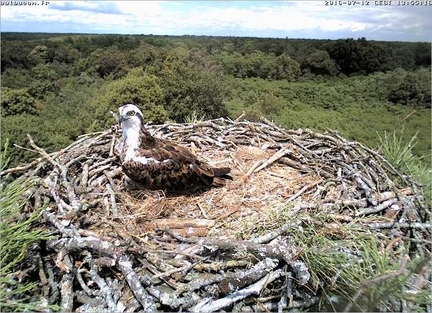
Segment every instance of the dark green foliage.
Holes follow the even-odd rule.
[[[62,43],[61,43],[52,48],[52,55],[51,62],[56,62],[68,64],[73,64],[77,62],[81,57],[81,56],[80,52],[76,49],[71,47],[70,45],[66,45]]]
[[[127,52],[126,59],[127,63],[131,68],[140,67],[144,68],[148,66],[154,62],[157,58],[159,53],[153,46],[147,44],[143,44],[135,49],[134,49]]]
[[[69,77],[73,75],[75,70],[75,66],[71,64],[58,62],[59,61],[54,60],[53,62],[49,64],[49,66],[54,72],[57,78],[64,78]]]
[[[274,115],[278,113],[285,107],[286,103],[284,100],[276,96],[275,96],[273,92],[266,94],[257,102],[259,106],[261,110],[260,110],[265,116],[269,116],[273,117]]]
[[[259,51],[256,51],[252,53],[244,55],[244,56],[236,52],[232,53],[223,52],[215,56],[215,60],[221,64],[225,73],[238,78],[251,78],[258,77],[266,79],[270,79],[294,81],[298,79],[301,73],[299,64],[287,54],[282,54],[277,57],[271,54],[265,54]]]
[[[116,46],[120,48],[120,50],[125,51],[131,50],[136,48],[140,45],[140,41],[137,37],[116,35],[102,35],[80,36],[75,36],[72,37],[70,36],[65,39],[66,42],[70,44],[76,49],[84,55],[82,56],[87,56],[93,51],[100,49],[104,50],[109,47]]]
[[[238,53],[232,53],[223,52],[215,56],[215,60],[216,60],[221,64],[223,69],[225,73],[241,78],[251,77],[270,78],[270,72],[276,68],[276,58],[272,55],[265,54],[259,51],[257,51],[250,54],[244,56]]]
[[[52,152],[66,146],[70,141],[66,131],[70,126],[64,123],[65,119],[43,119],[34,115],[23,114],[6,117],[2,119],[2,141],[9,137],[12,144],[16,144],[24,146],[28,145],[27,134],[30,134],[38,145],[44,147],[47,151]],[[25,164],[24,163],[38,155],[34,152],[22,149],[11,149],[10,153],[11,161],[11,165]]]
[[[393,69],[395,64],[394,59],[393,51],[387,48],[387,49],[377,43],[368,42],[365,38],[361,38],[356,41],[353,39],[338,40],[335,42],[329,43],[327,49],[331,58],[336,62],[339,67],[341,72],[347,75],[354,74],[369,74],[375,72],[381,72]]]
[[[37,80],[47,80],[52,81],[56,79],[57,79],[57,75],[55,71],[52,69],[50,65],[39,63],[41,64],[39,64],[32,68],[31,73],[32,71],[32,76]]]
[[[386,79],[381,84],[387,100],[396,103],[418,107],[431,108],[431,79],[430,70],[426,69],[421,69],[414,72],[408,72],[400,69],[395,71]]]
[[[28,91],[30,95],[37,99],[43,100],[50,92],[57,93],[60,88],[57,81],[58,77],[56,72],[51,64],[44,64],[40,63],[32,68],[31,72],[33,77],[33,82],[28,85],[29,86]]]
[[[85,62],[85,68],[88,73],[94,73],[103,78],[109,75],[113,75],[114,78],[120,78],[126,74],[126,65],[125,54],[119,50],[116,46],[105,49],[98,49],[91,53]]]
[[[132,71],[124,78],[112,82],[105,86],[99,96],[92,104],[96,113],[95,118],[90,126],[89,130],[100,129],[111,125],[116,122],[109,113],[110,110],[116,112],[118,107],[126,103],[135,103],[142,109],[145,121],[151,121],[155,123],[162,123],[167,120],[168,116],[166,111],[163,106],[163,95],[162,90],[158,83],[158,79],[154,76],[145,74],[142,70],[137,69]]]
[[[365,39],[317,40],[191,36],[144,36],[6,33],[2,38],[2,87],[10,87],[2,90],[2,143],[8,136],[13,144],[25,145],[27,132],[32,134],[38,144],[51,151],[61,148],[85,132],[105,129],[116,122],[108,111],[117,112],[117,107],[125,102],[136,102],[144,111],[146,121],[158,123],[169,119],[181,122],[193,115],[211,118],[229,114],[233,119],[244,111],[248,119],[257,120],[264,115],[289,128],[306,127],[321,130],[332,128],[351,138],[361,140],[370,145],[377,144],[376,132],[389,131],[415,107],[418,111],[405,122],[407,137],[420,130],[414,152],[422,156],[430,147],[430,116],[426,108],[430,108],[430,68],[420,68],[430,66],[430,43],[370,42]],[[33,156],[31,152],[13,147],[11,151],[11,164],[25,163]],[[343,75],[359,75],[353,79]]]
[[[41,100],[43,99],[51,92],[57,93],[59,91],[59,87],[57,82],[52,82],[44,80],[45,81],[39,81],[37,80],[30,84],[29,88],[28,89],[28,93],[35,98]]]
[[[1,87],[3,87],[18,88],[16,89],[28,87],[31,82],[33,81],[33,77],[31,77],[30,72],[29,70],[23,69],[11,68],[7,68],[1,75]]]
[[[39,46],[34,47],[30,54],[40,59],[45,62],[49,60],[48,49],[48,47],[44,45]]]
[[[303,72],[312,74],[317,75],[332,76],[336,76],[339,72],[337,64],[330,58],[329,54],[325,51],[320,50],[313,53],[308,56],[302,64]]]
[[[216,56],[216,60],[220,62],[225,73],[231,75],[235,77],[243,78],[246,77],[246,68],[245,63],[242,59],[242,55],[238,53],[229,54],[229,53],[224,52]]]
[[[398,67],[407,70],[411,70],[415,69],[416,65],[415,64],[414,50],[412,49],[407,45],[400,45],[402,46],[397,46],[393,48],[395,63],[395,67]]]
[[[2,72],[9,68],[29,69],[41,61],[39,58],[31,54],[31,52],[33,49],[32,45],[27,42],[21,41],[8,41],[4,42],[2,39],[1,44],[1,70]]]
[[[407,104],[411,104],[411,102],[416,102],[420,101],[423,102],[423,95],[421,94],[417,84],[418,83],[417,76],[412,73],[408,73],[405,77],[403,81],[399,84],[397,90],[396,88],[389,93],[389,100],[395,103]]]
[[[68,64],[73,64],[77,62],[81,57],[81,53],[77,49],[73,48],[71,43],[65,43],[62,39],[56,38],[51,38],[51,40],[42,40],[32,44],[33,48],[30,54],[35,57],[39,62],[45,63],[49,63],[58,62]]]
[[[37,116],[28,114],[13,115],[2,117],[1,124],[1,135],[2,145],[8,137],[11,145],[16,144],[23,146],[27,146],[27,133],[31,134],[37,144],[50,152],[58,150],[76,140],[78,136],[86,132],[89,126],[95,118],[92,110],[89,104],[90,100],[99,96],[103,81],[92,79],[85,75],[66,79],[61,80],[62,87],[61,94],[49,94],[40,104]],[[34,152],[11,147],[10,152],[11,160],[10,165],[14,166],[25,163],[37,156]]]
[[[212,118],[219,117],[227,113],[223,101],[227,93],[227,86],[223,81],[223,77],[217,66],[207,59],[204,51],[200,50],[193,50],[189,51],[182,48],[177,48],[168,55],[162,65],[150,68],[149,71],[159,76],[160,84],[163,90],[165,106],[170,118],[178,121],[182,121],[193,112],[199,115],[204,115],[208,118]]]
[[[417,43],[414,52],[414,56],[415,64],[418,66],[431,66],[431,44],[429,43]]]
[[[31,114],[37,114],[36,103],[34,98],[28,93],[26,89],[12,89],[4,87],[5,88],[1,88],[1,116],[4,117],[13,115],[17,115],[26,113]]]
[[[270,73],[276,66],[277,62],[272,54],[265,54],[259,51],[251,54],[247,55],[246,59],[247,69],[247,77],[252,77],[269,78],[271,77]]]
[[[282,54],[276,58],[276,67],[272,70],[270,74],[271,78],[279,80],[283,79],[292,82],[297,81],[301,73],[299,63],[292,59],[286,54]]]

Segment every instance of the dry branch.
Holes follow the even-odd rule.
[[[134,189],[128,185],[114,151],[121,132],[116,128],[102,132],[84,135],[67,147],[49,154],[28,136],[30,147],[42,156],[30,163],[1,171],[0,178],[22,175],[17,179],[31,179],[36,185],[28,194],[27,213],[44,205],[42,226],[61,236],[47,241],[45,255],[38,251],[37,274],[42,283],[37,289],[40,297],[61,306],[63,311],[107,311],[128,312],[173,311],[186,310],[210,312],[229,308],[257,310],[312,310],[318,300],[310,283],[310,268],[302,258],[302,248],[295,245],[288,236],[308,224],[335,235],[347,226],[373,234],[391,248],[396,243],[405,248],[405,242],[410,242],[410,252],[413,257],[431,254],[430,238],[432,230],[429,211],[420,186],[414,179],[399,172],[380,154],[358,142],[347,140],[334,132],[321,134],[308,130],[286,130],[265,119],[260,123],[244,121],[241,116],[234,121],[222,118],[193,124],[147,125],[149,131],[157,137],[175,141],[195,149],[196,154],[216,166],[231,166],[234,179],[224,187],[190,195],[173,195]],[[264,225],[254,225],[254,232],[246,236],[242,228],[247,217],[265,217],[270,214],[281,215]],[[241,302],[247,298],[254,298],[254,304]],[[178,234],[193,233],[196,237],[186,237]]]
[[[195,306],[192,310],[192,312],[213,312],[219,310],[245,298],[252,295],[258,295],[264,287],[266,285],[270,283],[279,278],[283,274],[282,270],[277,270],[270,273],[263,278],[257,282],[253,284],[248,287],[233,293],[224,298],[219,299],[215,301],[211,299],[206,299]]]

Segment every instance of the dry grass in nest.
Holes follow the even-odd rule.
[[[292,168],[275,164],[262,171],[247,176],[248,170],[257,162],[264,162],[274,153],[251,146],[238,146],[235,151],[209,150],[195,153],[201,158],[214,166],[227,166],[231,168],[232,181],[228,180],[225,187],[210,189],[194,194],[165,195],[162,191],[126,190],[118,194],[120,204],[119,209],[119,214],[132,217],[126,221],[139,233],[151,231],[156,227],[168,226],[185,235],[202,236],[207,235],[211,228],[213,234],[221,234],[227,229],[222,226],[231,223],[241,223],[242,219],[247,216],[265,214],[269,208],[279,208],[284,206],[287,199],[297,192],[303,187],[320,180],[315,173],[303,174]],[[225,237],[232,236],[225,231]],[[196,223],[187,223],[192,220]]]

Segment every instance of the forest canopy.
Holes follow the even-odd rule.
[[[2,33],[1,50],[1,89],[2,145],[8,137],[12,143],[22,146],[26,145],[26,133],[30,133],[38,145],[52,151],[63,147],[85,132],[102,130],[115,123],[109,111],[114,111],[123,102],[134,102],[142,108],[147,122],[162,123],[168,120],[182,122],[192,116],[215,118],[222,116],[235,118],[244,112],[249,120],[257,120],[263,115],[288,128],[308,128],[316,130],[335,129],[345,136],[373,146],[379,143],[377,134],[393,131],[397,124],[415,110],[403,124],[405,141],[417,133],[418,143],[413,150],[420,156],[427,157],[431,150],[430,127],[431,87],[431,44],[424,42],[384,42],[370,41],[365,38],[332,40],[288,39],[236,37],[125,35],[46,34],[35,33]],[[30,151],[11,147],[11,166],[26,162],[36,155]]]

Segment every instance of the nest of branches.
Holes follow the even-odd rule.
[[[59,304],[63,311],[97,312],[174,311],[211,312],[223,309],[235,311],[284,311],[309,309],[320,302],[328,285],[337,283],[337,277],[321,271],[311,264],[311,242],[299,241],[299,233],[304,234],[307,228],[314,229],[316,236],[323,235],[338,240],[338,251],[359,261],[362,257],[355,244],[342,244],[351,240],[352,230],[377,237],[383,251],[393,251],[393,256],[402,260],[397,270],[375,279],[375,283],[405,274],[406,259],[429,256],[431,228],[429,209],[423,197],[421,186],[413,179],[400,173],[379,154],[358,142],[345,140],[335,132],[322,134],[307,130],[285,130],[264,119],[260,123],[218,119],[192,124],[168,124],[147,126],[154,136],[171,140],[187,146],[199,157],[213,165],[231,167],[233,179],[225,187],[206,190],[193,194],[166,195],[162,192],[130,189],[127,185],[119,163],[113,152],[119,134],[114,130],[84,135],[68,147],[53,153],[47,153],[29,137],[30,146],[41,156],[27,165],[4,170],[0,176],[20,175],[20,179],[34,181],[24,212],[31,212],[43,206],[41,227],[52,230],[57,236],[28,254],[37,253],[40,259],[36,279],[41,279],[36,292],[48,304]],[[423,265],[421,278],[411,282],[409,292],[420,292],[430,285],[430,271]],[[364,296],[365,288],[359,288],[356,293],[347,294],[346,311]],[[385,308],[390,311],[402,310],[406,302],[391,303]]]

